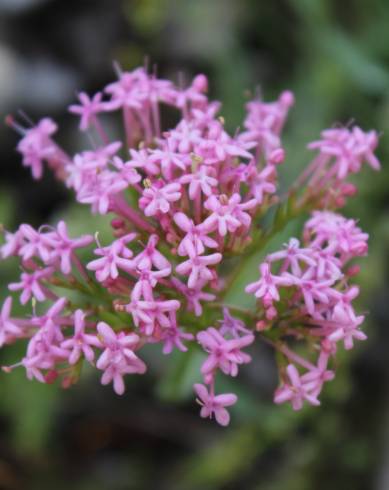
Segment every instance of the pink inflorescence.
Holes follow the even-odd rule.
[[[53,140],[58,126],[50,119],[42,119],[35,127],[24,129],[9,116],[8,123],[23,135],[18,145],[25,166],[30,167],[33,178],[40,179],[46,165],[74,192],[77,202],[89,205],[92,213],[111,215],[112,239],[101,243],[98,234],[73,237],[64,221],[36,229],[24,223],[13,233],[5,230],[1,258],[18,257],[22,271],[19,279],[7,286],[29,310],[25,318],[12,316],[12,296],[6,298],[0,312],[0,346],[24,339],[27,343],[26,353],[19,362],[2,368],[6,373],[21,365],[29,378],[50,384],[60,377],[65,388],[77,381],[83,362],[101,371],[101,384],[112,384],[117,395],[125,392],[125,375],[146,372],[142,351],[149,343],[160,343],[163,354],[200,348],[205,355],[200,374],[203,383],[193,385],[204,417],[214,417],[220,425],[227,425],[231,417],[226,409],[237,402],[235,393],[215,394],[217,373],[234,377],[252,358],[247,349],[259,339],[275,347],[281,382],[274,396],[275,403],[290,402],[294,409],[300,409],[305,401],[315,406],[324,383],[334,378],[333,359],[340,344],[351,350],[355,341],[367,338],[360,328],[364,317],[355,312],[353,302],[360,290],[349,282],[359,270],[352,260],[367,254],[367,237],[354,221],[334,212],[357,190],[348,180],[365,163],[377,170],[380,166],[374,154],[378,139],[376,131],[364,132],[358,127],[323,130],[320,140],[307,145],[317,153],[285,197],[277,196],[277,173],[286,156],[280,136],[294,98],[289,90],[271,104],[258,99],[248,103],[242,131],[229,135],[219,114],[220,103],[207,100],[208,78],[198,74],[189,86],[182,89],[139,68],[131,72],[120,72],[117,80],[92,97],[80,92],[78,105],[72,105],[69,110],[80,118],[80,130],[90,132],[90,148],[71,157]],[[253,300],[251,310],[224,302],[248,258],[262,253],[258,279],[244,287]],[[305,214],[307,218],[300,238],[291,237],[280,251],[263,251],[270,238],[294,217]],[[112,139],[103,115],[120,112],[125,137]],[[178,122],[167,129],[162,127],[160,115],[165,105],[176,109]]]

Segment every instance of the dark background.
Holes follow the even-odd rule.
[[[362,262],[360,310],[368,314],[366,328],[370,339],[346,355],[340,355],[337,379],[324,390],[321,409],[308,408],[296,414],[288,407],[274,407],[270,398],[277,381],[270,352],[258,346],[254,361],[232,387],[241,397],[228,430],[200,419],[191,394],[191,383],[197,376],[199,360],[195,358],[183,367],[175,356],[167,362],[154,361],[149,375],[129,380],[127,393],[120,399],[110,389],[101,387],[95,374],[86,372],[80,384],[68,391],[25,381],[22,370],[11,375],[0,374],[0,489],[88,489],[246,490],[389,490],[389,290],[388,285],[389,209],[388,130],[389,126],[389,2],[385,0],[182,0],[0,0],[0,115],[23,109],[34,121],[49,114],[61,125],[60,141],[74,152],[88,143],[76,133],[77,121],[66,113],[66,106],[73,101],[77,90],[97,91],[114,78],[113,59],[129,70],[144,63],[145,57],[158,66],[158,74],[177,80],[181,71],[187,79],[200,71],[209,75],[212,96],[224,102],[222,114],[232,130],[241,123],[247,94],[260,88],[266,99],[273,99],[282,89],[293,89],[297,99],[285,135],[288,158],[281,172],[284,185],[310,160],[304,146],[326,127],[355,120],[364,130],[375,128],[382,133],[379,151],[384,170],[378,175],[367,169],[356,180],[360,192],[344,212],[360,219],[360,225],[371,234],[370,256]],[[72,203],[71,196],[47,174],[41,182],[33,182],[14,151],[19,137],[4,125],[0,131],[0,221],[11,230],[22,221],[36,225],[65,216],[75,229],[83,230],[89,214]],[[6,295],[5,284],[18,273],[13,262],[1,265],[2,297]],[[20,346],[1,352],[1,363],[14,362],[21,354]],[[97,230],[100,220],[87,220]]]

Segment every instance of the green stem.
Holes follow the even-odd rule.
[[[229,291],[235,282],[251,257],[260,250],[264,248],[267,243],[276,235],[283,230],[288,223],[311,208],[310,203],[304,199],[297,205],[294,194],[291,194],[286,201],[279,204],[275,213],[272,225],[267,231],[262,232],[258,229],[257,236],[246,250],[239,263],[239,267],[235,269],[230,277],[224,290],[221,295],[221,299],[223,299]]]

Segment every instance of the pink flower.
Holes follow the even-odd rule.
[[[118,81],[110,84],[105,88],[105,92],[111,95],[111,101],[104,104],[106,110],[115,110],[124,107],[135,109],[142,109],[142,104],[138,87],[139,83],[146,75],[142,67],[132,72],[127,72],[121,73]]]
[[[189,219],[185,214],[180,212],[174,215],[174,220],[177,225],[182,231],[186,232],[185,236],[179,244],[177,251],[180,256],[191,256],[200,255],[205,252],[205,247],[214,248],[218,248],[218,243],[208,236],[207,232],[205,231],[206,227],[201,225],[195,225],[193,220]]]
[[[104,103],[100,101],[102,101],[102,93],[98,92],[91,98],[84,92],[80,92],[78,96],[81,103],[80,105],[72,105],[69,107],[69,111],[74,114],[80,116],[80,123],[79,127],[81,131],[86,131],[89,127],[95,120],[97,114],[104,111]]]
[[[143,194],[139,202],[141,208],[144,209],[145,216],[155,216],[158,212],[167,213],[171,210],[171,203],[178,201],[181,197],[181,191],[180,193],[181,186],[177,183],[172,183],[164,185],[160,182],[146,188],[143,192]]]
[[[325,382],[333,380],[335,375],[333,371],[327,369],[328,362],[330,354],[323,348],[320,353],[317,365],[306,373],[301,376],[301,381],[306,384],[306,387],[311,393],[316,398],[320,393]]]
[[[131,158],[128,163],[130,165],[135,168],[139,168],[145,171],[149,175],[158,175],[159,171],[160,171],[158,165],[153,162],[147,149],[139,149],[141,150],[130,149]]]
[[[203,309],[200,301],[213,301],[217,297],[213,294],[202,291],[201,286],[196,289],[190,288],[188,287],[176,278],[172,278],[172,283],[179,292],[185,296],[187,303],[187,307],[188,311],[193,311],[196,316],[201,316]]]
[[[213,278],[213,274],[208,267],[211,265],[215,265],[221,261],[222,257],[221,253],[216,253],[209,255],[205,256],[201,255],[196,255],[191,257],[187,260],[183,262],[176,267],[176,271],[180,274],[185,276],[189,276],[188,281],[188,288],[196,288],[200,283],[201,285],[205,282],[209,281]]]
[[[278,290],[278,286],[288,286],[292,284],[292,280],[285,277],[279,277],[271,274],[270,265],[267,261],[261,264],[259,269],[261,274],[261,278],[257,281],[246,286],[245,291],[250,294],[253,294],[259,299],[263,298],[264,303],[271,303],[274,301],[280,301],[280,296]]]
[[[201,132],[194,124],[185,120],[181,120],[176,127],[168,132],[169,138],[176,142],[178,151],[183,154],[187,153],[188,154],[195,149],[196,145],[197,145],[202,141]]]
[[[189,341],[194,339],[194,336],[192,334],[184,332],[181,328],[178,327],[175,312],[170,312],[169,315],[171,323],[170,327],[162,330],[162,334],[161,338],[163,342],[163,354],[170,354],[175,346],[180,352],[185,352],[189,349],[183,343],[184,339]]]
[[[188,155],[184,155],[176,152],[176,145],[174,141],[170,137],[163,142],[161,149],[156,149],[151,151],[150,157],[150,161],[159,165],[161,169],[162,176],[167,179],[171,179],[174,173],[174,169],[179,169],[184,171],[189,163],[190,165],[190,159]]]
[[[240,226],[249,227],[251,222],[251,218],[249,214],[244,212],[245,210],[252,209],[256,204],[255,200],[253,200],[240,204],[241,198],[240,194],[234,194],[229,198],[224,195],[217,197],[214,195],[210,196],[204,204],[204,207],[213,213],[203,222],[203,228],[216,229],[221,236],[226,236],[227,231],[234,233]]]
[[[133,167],[130,162],[124,162],[120,157],[114,156],[112,161],[113,165],[119,172],[120,177],[130,185],[134,186],[136,184],[140,182],[141,176]]]
[[[314,394],[312,384],[308,381],[304,382],[300,376],[297,369],[293,364],[289,364],[286,370],[289,379],[289,383],[286,383],[277,390],[274,397],[274,403],[279,404],[290,401],[294,410],[299,410],[302,408],[304,400],[308,401],[311,405],[316,406],[320,405],[320,403],[317,399],[316,395]]]
[[[147,244],[143,251],[138,254],[134,259],[134,263],[139,270],[150,270],[153,266],[159,270],[164,270],[168,269],[171,270],[171,265],[169,261],[158,251],[156,247],[159,240],[158,236],[154,234],[150,236]]]
[[[62,297],[57,300],[47,311],[44,315],[40,316],[34,315],[31,320],[31,325],[39,328],[44,331],[46,336],[46,340],[54,341],[58,342],[62,341],[64,337],[62,331],[62,325],[67,323],[67,319],[60,316],[68,301],[67,298]]]
[[[175,346],[180,352],[185,352],[189,349],[183,344],[183,340],[193,340],[193,334],[183,332],[182,329],[176,328],[169,328],[163,330],[162,335],[162,340],[164,344],[163,349],[163,354],[170,354]]]
[[[93,347],[101,347],[101,343],[95,335],[85,333],[85,321],[86,313],[79,309],[74,312],[74,337],[68,338],[61,343],[61,347],[67,350],[71,349],[68,359],[69,364],[72,365],[76,364],[83,355],[87,361],[91,363],[94,359],[94,354]]]
[[[50,258],[52,249],[52,244],[49,238],[50,234],[45,234],[37,231],[28,224],[22,224],[19,229],[19,233],[24,239],[19,249],[18,253],[25,262],[35,256],[40,257],[43,262],[47,264]]]
[[[274,194],[276,191],[276,187],[275,183],[276,179],[276,171],[274,165],[267,165],[260,171],[258,171],[253,161],[247,166],[246,174],[247,173],[246,179],[250,189],[251,195],[255,198],[257,205],[261,205],[263,202],[265,194]]]
[[[340,258],[342,265],[353,257],[366,255],[368,248],[368,234],[362,232],[356,225],[355,220],[347,219],[340,215],[329,211],[314,211],[310,220],[306,221],[304,233],[306,237],[309,237],[312,245],[320,247],[327,243],[333,255],[340,253]]]
[[[133,256],[133,252],[126,246],[129,242],[133,241],[136,236],[136,233],[131,233],[111,243],[111,245],[104,247],[100,247],[94,250],[95,254],[102,257],[92,261],[87,264],[87,269],[90,270],[95,271],[97,280],[100,282],[104,282],[107,278],[116,279],[119,275],[119,269],[122,269],[128,272],[134,270],[135,266],[134,262],[130,260]]]
[[[229,311],[228,307],[223,307],[223,319],[219,320],[220,326],[219,333],[224,337],[228,335],[234,338],[238,338],[242,335],[247,335],[251,333],[246,327],[243,321],[239,319],[232,316]]]
[[[284,260],[283,264],[282,269],[285,270],[290,267],[293,275],[297,276],[301,276],[302,272],[301,263],[307,266],[316,267],[316,262],[314,258],[314,253],[311,249],[307,248],[300,248],[300,242],[295,238],[291,238],[288,244],[285,244],[284,250],[270,254],[267,258],[270,262],[281,260]]]
[[[85,186],[81,188],[77,194],[77,200],[81,203],[86,204],[90,204],[93,213],[98,213],[103,215],[108,213],[112,204],[113,198],[128,187],[128,182],[115,172],[107,171],[96,175],[91,180],[87,181]]]
[[[288,273],[283,274],[285,278],[290,281],[290,284],[296,286],[301,292],[303,296],[307,310],[310,315],[315,315],[316,307],[315,301],[320,303],[329,304],[332,296],[333,297],[334,293],[331,287],[334,283],[334,279],[318,280],[313,276],[312,271],[308,269],[301,277],[294,276]]]
[[[212,327],[206,330],[202,331],[197,334],[197,339],[201,346],[209,355],[207,359],[201,367],[201,371],[205,378],[206,382],[209,382],[210,377],[216,369],[220,369],[224,374],[232,376],[236,376],[238,372],[238,365],[249,363],[252,357],[240,350],[254,342],[254,336],[250,334],[237,338],[227,340],[221,335],[219,331]]]
[[[209,196],[212,194],[214,188],[216,188],[218,184],[218,180],[213,176],[214,173],[212,168],[202,165],[196,171],[192,173],[186,174],[180,177],[179,182],[183,184],[189,184],[189,197],[193,200],[200,197],[202,192],[204,195]]]
[[[60,268],[63,274],[70,274],[72,267],[72,262],[75,258],[75,254],[74,251],[79,248],[83,248],[92,243],[93,239],[92,235],[84,235],[78,238],[72,239],[69,237],[66,223],[64,221],[60,221],[57,225],[57,229],[54,235],[47,239],[51,242],[53,249],[51,256],[60,261]]]
[[[330,342],[337,342],[343,339],[345,349],[349,350],[353,348],[353,343],[354,339],[363,341],[367,339],[367,337],[358,327],[364,322],[364,315],[356,315],[350,302],[358,295],[359,291],[357,287],[352,287],[348,292],[344,294],[334,307],[331,316],[330,320],[332,327],[332,331],[327,337]]]
[[[57,131],[57,126],[50,118],[44,118],[34,127],[26,131],[25,136],[20,141],[16,149],[23,155],[23,165],[27,167],[31,167],[32,175],[34,179],[39,179],[42,177],[43,169],[43,161],[54,157],[57,151],[56,146],[50,137]]]
[[[127,335],[123,332],[116,334],[110,326],[103,322],[99,322],[97,328],[101,342],[104,347],[104,351],[100,356],[96,363],[97,368],[104,371],[100,382],[105,385],[113,381],[114,390],[119,395],[123,395],[125,388],[123,377],[126,374],[131,374],[135,373],[142,374],[146,371],[146,366],[141,359],[138,358],[134,352],[139,342],[139,337],[132,333]]]
[[[163,278],[169,276],[171,272],[171,267],[164,269],[155,271],[147,270],[149,269],[134,270],[134,273],[138,275],[139,279],[136,283],[131,293],[131,297],[138,299],[143,298],[149,301],[153,297],[152,293],[152,289],[155,288],[158,283]]]
[[[11,283],[8,287],[10,291],[15,291],[22,290],[21,294],[20,299],[21,304],[25,304],[29,301],[32,295],[37,301],[44,301],[47,297],[46,288],[42,286],[41,281],[51,276],[54,271],[53,267],[46,267],[48,268],[38,270],[30,274],[22,272],[21,277],[21,281],[18,283]]]
[[[196,154],[200,155],[203,159],[204,164],[209,165],[216,165],[232,157],[246,158],[251,159],[253,155],[244,148],[247,143],[238,140],[234,140],[228,136],[228,135],[223,129],[222,125],[217,121],[213,121],[210,125],[208,133],[208,138],[201,140],[199,144],[194,149]],[[250,141],[248,146],[251,146]]]
[[[170,313],[177,311],[180,307],[180,302],[177,300],[157,300],[153,299],[140,301],[132,299],[132,300],[126,307],[127,311],[132,314],[135,325],[139,326],[143,325],[145,335],[149,336],[153,334],[154,330],[158,326],[169,329],[172,325]]]
[[[195,77],[192,83],[187,89],[179,90],[173,90],[171,94],[173,102],[176,107],[185,111],[191,106],[198,107],[198,106],[203,107],[207,101],[207,97],[202,93],[207,90],[207,86],[206,77],[203,75],[199,75]]]
[[[231,393],[218,395],[215,396],[212,392],[208,393],[206,386],[199,384],[194,384],[194,390],[199,398],[198,402],[202,407],[199,415],[204,418],[215,416],[217,422],[223,426],[227,426],[230,421],[230,416],[226,408],[235,404],[237,400],[237,396]]]
[[[20,249],[24,242],[22,233],[20,229],[14,233],[11,233],[7,231],[5,233],[5,242],[0,248],[0,258],[5,259],[18,254]]]

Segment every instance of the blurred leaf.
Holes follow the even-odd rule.
[[[195,347],[191,346],[189,350],[185,353],[178,351],[173,352],[169,357],[169,362],[161,380],[157,387],[157,394],[163,399],[171,402],[185,400],[193,391],[193,384],[201,381],[200,370],[201,365],[204,359],[204,355],[200,350]]]
[[[339,30],[332,29],[328,29],[328,31],[322,34],[321,39],[324,51],[328,53],[338,64],[338,65],[359,88],[371,94],[382,94],[388,90],[389,82],[389,71],[369,56],[359,44],[349,38]]]

